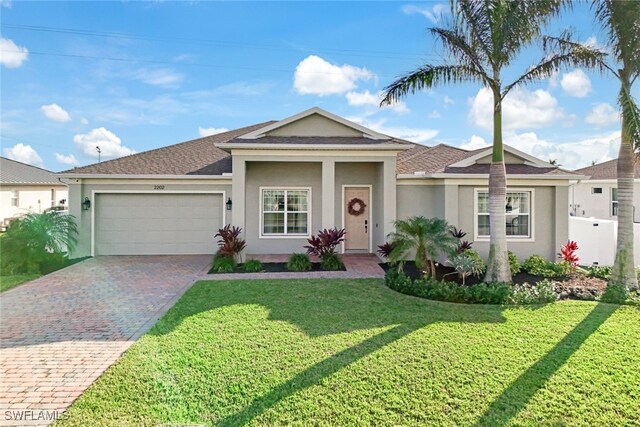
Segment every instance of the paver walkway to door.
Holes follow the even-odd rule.
[[[148,330],[208,267],[211,256],[157,256],[131,257],[99,257],[79,263],[0,294],[0,425],[27,425],[48,424],[58,416],[138,338]]]

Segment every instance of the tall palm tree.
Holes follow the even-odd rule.
[[[594,3],[595,17],[607,34],[607,42],[609,53],[607,60],[601,59],[601,67],[620,81],[618,100],[622,114],[621,140],[617,165],[618,211],[618,227],[616,256],[610,282],[617,284],[621,284],[633,289],[638,288],[634,258],[633,210],[635,153],[640,147],[640,112],[631,92],[632,85],[640,74],[640,1],[631,1],[599,0]]]
[[[402,260],[409,252],[415,252],[415,265],[424,272],[426,277],[436,277],[435,259],[442,253],[449,254],[456,249],[458,240],[450,232],[452,228],[443,218],[427,218],[423,216],[417,216],[402,220],[396,220],[394,224],[396,230],[388,236],[393,248],[388,257],[389,261],[393,263]]]
[[[443,46],[451,60],[441,64],[428,64],[400,78],[386,87],[382,105],[391,104],[410,93],[415,93],[425,88],[451,83],[476,82],[490,89],[493,95],[493,146],[489,177],[490,250],[485,282],[511,282],[511,276],[507,255],[506,228],[506,176],[502,132],[502,102],[509,92],[518,85],[529,83],[548,76],[565,64],[593,66],[594,61],[593,52],[578,45],[566,52],[546,56],[509,84],[502,82],[502,73],[531,42],[540,36],[541,28],[553,17],[559,14],[566,0],[451,0],[453,19],[447,28],[431,27],[430,31]]]

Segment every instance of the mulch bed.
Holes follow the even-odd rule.
[[[271,262],[269,263],[262,263],[263,270],[257,273],[289,273],[293,272],[289,270],[288,271],[286,262]],[[209,270],[208,274],[235,274],[256,273],[254,272],[248,272],[244,270],[244,264],[238,264],[236,270],[232,273],[219,273],[213,270],[214,269]],[[310,272],[325,271],[321,267],[321,263],[311,263],[311,268]],[[336,271],[346,271],[346,268],[344,266],[339,270],[333,270]],[[304,271],[299,273],[305,273]]]
[[[607,281],[602,279],[592,277],[579,273],[573,273],[566,276],[548,278],[555,283],[555,290],[560,299],[569,299],[592,300],[603,293],[607,286]],[[462,281],[452,267],[440,265],[439,263],[436,267],[436,276],[438,280],[444,280],[457,283],[462,285]],[[522,271],[513,276],[513,283],[517,285],[531,285],[536,283],[545,279],[544,277],[532,275],[526,272]],[[415,280],[423,276],[422,271],[416,267],[415,262],[411,261],[404,262],[404,271],[407,276]],[[465,281],[466,285],[474,285],[482,282],[483,277],[468,276]],[[384,262],[379,265],[386,271],[393,267]]]

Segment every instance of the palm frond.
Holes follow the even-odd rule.
[[[601,0],[592,2],[592,6],[596,21],[607,36],[607,44],[610,48],[612,54],[618,62],[622,63],[636,74],[640,71],[640,2],[636,1],[626,1]]]
[[[626,129],[623,129],[623,133],[626,133],[631,139],[631,143],[635,152],[640,152],[640,110],[635,100],[629,90],[625,90],[624,85],[619,92],[618,101],[621,107],[623,119]]]
[[[391,105],[410,93],[415,93],[421,90],[443,84],[452,82],[456,83],[473,81],[487,84],[487,78],[482,71],[465,65],[426,65],[414,71],[399,78],[388,86],[384,88],[384,96],[379,105]]]
[[[430,32],[442,43],[456,60],[459,65],[466,65],[475,69],[482,71],[485,76],[487,75],[482,62],[486,63],[486,59],[473,43],[460,31],[459,27],[454,27],[450,29],[435,27],[437,28],[430,28]]]

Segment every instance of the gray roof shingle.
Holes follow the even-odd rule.
[[[575,170],[584,175],[590,176],[590,179],[617,179],[617,159],[612,160]],[[636,159],[634,166],[634,174],[635,178],[640,178],[640,159]]]
[[[17,161],[2,157],[0,157],[0,184],[28,184],[32,185],[37,184],[45,184],[64,185],[53,172]]]

